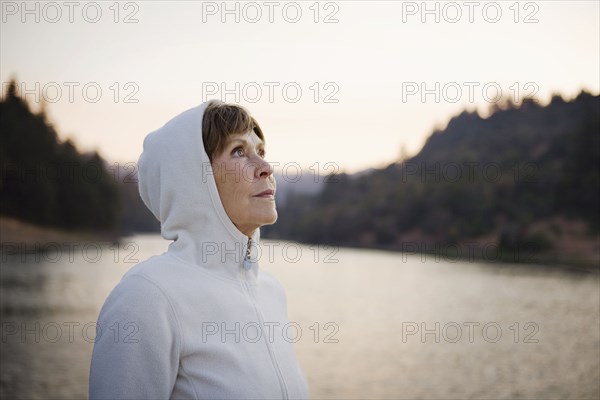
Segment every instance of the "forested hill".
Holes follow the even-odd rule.
[[[110,232],[120,233],[132,231],[156,230],[159,224],[142,203],[139,197],[136,182],[123,182],[124,174],[116,174],[97,153],[80,153],[71,141],[60,141],[55,130],[48,120],[43,110],[37,114],[33,113],[26,101],[18,96],[14,80],[9,86],[6,94],[0,103],[0,215],[41,226],[77,231]]]
[[[600,97],[584,92],[568,103],[556,95],[546,107],[529,100],[518,106],[508,104],[487,118],[466,111],[451,119],[444,130],[434,132],[416,156],[382,169],[373,169],[354,176],[343,174],[331,176],[316,194],[291,193],[284,203],[279,202],[279,218],[276,224],[261,228],[264,237],[281,238],[304,242],[405,250],[406,243],[419,245],[418,250],[429,251],[436,244],[492,243],[502,250],[511,250],[533,244],[536,249],[553,252],[558,260],[565,251],[598,258],[598,240],[600,229]],[[0,105],[0,214],[40,225],[76,230],[127,232],[156,231],[160,226],[140,200],[135,179],[120,167],[110,169],[97,153],[80,153],[70,141],[62,142],[43,112],[34,114],[24,100],[18,97],[14,86],[10,86]]]
[[[276,224],[263,229],[265,236],[284,238],[313,243],[392,248],[401,248],[405,242],[416,240],[425,243],[460,243],[473,238],[484,238],[504,248],[514,247],[524,242],[533,243],[540,249],[552,249],[560,235],[552,235],[572,223],[584,223],[587,233],[598,232],[600,225],[600,173],[600,97],[583,92],[568,103],[556,95],[546,107],[529,100],[518,106],[509,104],[502,109],[498,108],[486,119],[475,113],[464,112],[451,119],[444,130],[434,132],[417,155],[405,161],[355,177],[344,174],[331,176],[318,196],[297,196],[289,198]],[[546,225],[552,228],[550,233],[543,229]]]

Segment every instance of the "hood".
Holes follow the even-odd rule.
[[[202,133],[203,114],[208,101],[177,115],[162,127],[148,134],[144,141],[143,150],[138,162],[138,172],[139,192],[144,203],[161,223],[161,234],[164,239],[172,240],[167,253],[185,263],[196,265],[206,269],[213,273],[229,279],[238,279],[249,243],[249,238],[236,227],[226,213],[220,198],[209,158],[203,146]],[[251,263],[246,265],[250,277],[256,279],[258,275],[257,251],[260,238],[260,230],[256,229],[251,239]]]

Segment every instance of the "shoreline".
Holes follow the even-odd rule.
[[[571,258],[563,256],[558,256],[554,253],[548,252],[530,253],[529,259],[523,259],[515,258],[514,253],[505,252],[496,258],[490,259],[489,257],[477,256],[473,254],[466,256],[454,257],[445,255],[435,251],[404,251],[400,248],[396,246],[349,244],[317,243],[312,243],[282,238],[262,237],[260,239],[269,240],[283,240],[293,242],[304,245],[323,246],[334,246],[342,248],[358,250],[370,250],[390,252],[398,254],[406,254],[412,256],[417,256],[426,257],[428,261],[435,262],[441,261],[470,263],[475,262],[491,266],[496,266],[500,268],[505,264],[518,265],[533,270],[549,269],[574,273],[596,274],[600,275],[600,259]]]
[[[499,252],[497,256],[493,258],[482,256],[483,252],[471,252],[463,246],[456,247],[462,254],[457,257],[453,254],[445,253],[438,251],[423,251],[429,246],[419,246],[420,251],[405,251],[396,245],[350,244],[311,243],[281,238],[262,237],[266,240],[283,240],[306,245],[335,246],[353,249],[386,251],[414,256],[432,257],[431,262],[442,260],[453,262],[478,262],[491,265],[516,264],[529,268],[549,268],[579,273],[589,273],[600,274],[600,258],[571,257],[559,254],[555,251],[537,252],[531,252],[524,257],[517,252]],[[71,231],[57,228],[40,226],[25,222],[12,217],[0,216],[0,252],[22,253],[41,252],[55,249],[59,247],[78,245],[93,243],[117,244],[132,234],[112,232]],[[160,234],[158,231],[151,234]]]
[[[29,252],[34,251],[45,251],[44,247],[60,245],[71,245],[74,243],[89,243],[93,242],[112,243],[119,243],[124,236],[116,232],[73,231],[51,227],[45,227],[22,221],[12,217],[0,216],[0,244],[2,251],[9,249],[21,248]]]

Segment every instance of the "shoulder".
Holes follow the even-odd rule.
[[[145,268],[137,269],[138,265],[143,267],[144,263],[140,263],[127,272],[115,287],[110,292],[101,308],[98,318],[98,327],[101,331],[110,332],[115,329],[133,329],[136,334],[143,338],[144,342],[148,344],[157,341],[174,344],[178,349],[182,342],[180,324],[179,319],[171,298],[159,282],[154,281],[153,274],[141,273]]]
[[[105,316],[110,315],[114,316],[119,315],[124,317],[136,315],[138,319],[158,313],[170,314],[172,312],[169,299],[162,287],[153,280],[142,274],[126,274],[110,292],[105,301],[101,311],[101,316]]]
[[[154,256],[153,256],[137,264],[128,270],[123,277],[122,280],[136,276],[145,278],[151,281],[162,281],[164,277],[168,275],[172,272],[174,272],[174,268],[178,268],[180,263],[176,262],[173,258],[166,253]]]
[[[148,291],[161,291],[165,297],[172,297],[177,295],[178,287],[192,279],[187,275],[191,272],[189,267],[167,253],[153,256],[148,259],[137,264],[128,270],[123,276],[118,285],[128,287],[132,286],[137,288],[146,287]]]
[[[132,315],[142,318],[146,315],[151,315],[162,314],[166,316],[173,314],[173,309],[168,291],[165,287],[165,282],[161,277],[170,266],[168,263],[168,258],[161,256],[155,256],[138,264],[128,270],[114,288],[110,292],[101,310],[101,314],[118,314],[123,316]]]

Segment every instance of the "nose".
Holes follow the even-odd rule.
[[[256,177],[259,178],[267,178],[273,174],[274,170],[271,164],[264,159],[260,158],[259,164],[255,171]]]

